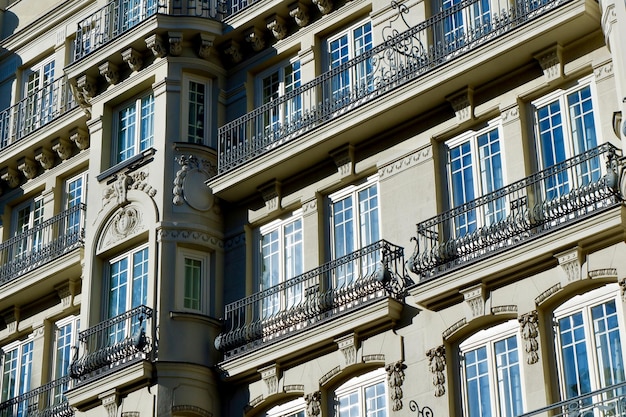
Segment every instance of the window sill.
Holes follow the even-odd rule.
[[[151,157],[156,153],[155,149],[151,147],[140,153],[130,158],[111,167],[104,171],[95,178],[100,182],[127,168],[131,171],[136,169],[151,161]]]

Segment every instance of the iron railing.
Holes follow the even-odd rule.
[[[19,234],[0,244],[0,285],[3,285],[49,262],[62,256],[83,245],[84,241],[84,228],[86,205],[79,204]]]
[[[151,308],[142,305],[122,314],[102,322],[80,333],[79,338],[82,348],[82,354],[80,358],[76,358],[70,365],[70,375],[79,384],[114,372],[142,360],[153,360],[156,347],[154,329],[152,325],[153,312]]]
[[[520,417],[542,416],[561,417],[610,417],[626,416],[626,382],[622,382],[614,385],[563,401],[545,407],[522,415]]]
[[[69,405],[63,393],[71,386],[71,379],[67,376],[58,379],[32,390],[0,403],[0,417],[71,417],[75,415],[74,411]]]
[[[227,305],[225,309],[224,329],[215,342],[216,347],[224,352],[226,358],[304,330],[313,325],[357,309],[365,304],[387,297],[401,298],[405,289],[404,249],[382,240],[274,286]]]
[[[292,91],[259,107],[241,117],[226,124],[219,129],[218,170],[220,174],[227,172],[346,113],[430,72],[436,68],[566,3],[572,0],[516,0],[513,7],[508,1],[494,11],[485,11],[483,0],[465,0],[400,34],[389,26],[383,30],[384,42]],[[407,11],[406,7],[393,3],[402,18]]]
[[[24,138],[34,131],[44,126],[73,109],[77,106],[66,77],[62,77],[34,92],[14,105],[0,112],[0,150],[4,149]]]
[[[606,143],[500,189],[417,224],[416,249],[408,261],[409,269],[420,276],[423,281],[528,241],[541,235],[566,226],[584,218],[620,204],[622,200],[617,187],[617,180],[619,168],[617,150],[614,146]],[[602,176],[600,156],[606,157],[607,173]]]
[[[79,60],[152,17],[158,13],[179,16],[201,17],[205,18],[218,19],[223,13],[224,6],[221,0],[113,0],[80,22],[77,29],[73,57],[74,61]]]

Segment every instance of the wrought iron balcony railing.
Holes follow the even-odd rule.
[[[77,29],[73,57],[75,62],[80,59],[145,21],[158,13],[179,16],[189,16],[216,19],[222,15],[222,0],[113,0],[80,22]]]
[[[34,131],[44,126],[73,109],[77,106],[66,77],[62,77],[34,92],[14,105],[0,112],[0,150],[4,149],[24,138]]]
[[[71,381],[69,377],[63,377],[1,403],[0,404],[0,416],[5,417],[71,417],[75,415],[74,411],[69,405],[63,394],[70,387]]]
[[[544,234],[569,225],[584,218],[621,204],[622,200],[617,186],[619,171],[617,149],[607,143],[462,205],[417,224],[416,249],[408,261],[408,267],[424,281],[504,250],[514,247]],[[602,176],[600,156],[606,157],[607,173]]]
[[[218,170],[220,174],[227,172],[296,138],[415,79],[421,77],[451,60],[477,48],[572,0],[516,0],[511,7],[509,1],[493,12],[484,9],[484,3],[480,0],[464,0],[454,6],[399,34],[392,27],[393,21],[383,30],[384,42],[288,93],[257,108],[241,117],[226,124],[219,129]],[[409,11],[404,6],[391,3],[398,8],[400,18]],[[478,10],[482,10],[480,17],[475,16]]]
[[[626,381],[615,385],[553,404],[544,408],[523,414],[519,417],[545,416],[558,417],[566,417],[621,416],[626,416]]]
[[[90,381],[94,379],[117,371],[140,361],[154,359],[156,348],[154,329],[152,324],[153,312],[151,308],[142,305],[122,314],[102,322],[80,333],[79,338],[82,348],[81,358],[75,357],[70,366],[70,375],[79,384]]]
[[[216,339],[215,344],[217,348],[225,352],[226,358],[302,331],[316,324],[360,308],[365,304],[387,297],[402,298],[406,284],[403,248],[382,240],[274,286],[232,303],[226,305],[223,331]]]
[[[0,285],[3,285],[75,249],[83,246],[84,240],[85,204],[79,204],[23,232],[0,244]]]

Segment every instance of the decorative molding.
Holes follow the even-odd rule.
[[[619,281],[619,285],[621,289],[621,294],[622,302],[625,303],[626,303],[626,278],[623,279]]]
[[[287,34],[287,27],[283,18],[276,14],[274,14],[267,18],[266,19],[266,24],[267,28],[271,31],[275,39],[280,40],[284,39]]]
[[[164,229],[162,228],[157,230],[157,241],[161,242],[170,241],[192,243],[198,244],[199,243],[204,245],[208,244],[213,247],[222,249],[224,245],[222,240],[205,232],[187,229]]]
[[[288,6],[289,10],[289,14],[294,20],[299,27],[303,27],[309,24],[309,15],[307,6],[303,2],[298,1],[293,3]]]
[[[542,304],[546,300],[554,294],[561,290],[562,286],[561,287],[561,283],[557,283],[543,292],[537,297],[535,299],[535,304],[538,305]]]
[[[52,142],[52,150],[55,151],[61,160],[67,160],[72,156],[73,152],[73,148],[69,140],[62,138],[55,138]]]
[[[242,233],[238,235],[228,239],[224,242],[224,248],[228,250],[230,250],[237,247],[243,246],[245,243],[245,233]]]
[[[113,62],[107,61],[98,66],[99,72],[105,79],[110,85],[116,85],[119,81],[119,70],[117,66]]]
[[[251,400],[248,404],[249,409],[250,408],[254,408],[257,405],[261,403],[264,399],[263,395],[260,395],[255,398]]]
[[[182,42],[183,44],[183,36],[182,32],[168,32],[169,53],[174,56],[180,56],[182,52],[183,47]]]
[[[258,52],[264,49],[265,45],[265,41],[263,37],[263,32],[255,27],[251,27],[244,31],[244,37],[246,41],[252,46],[253,51]]]
[[[35,159],[41,166],[44,170],[48,170],[54,167],[55,157],[54,153],[42,147],[36,149],[34,153],[35,155]]]
[[[587,274],[590,279],[598,278],[617,277],[617,269],[615,268],[606,268],[602,269],[590,270]]]
[[[469,307],[470,314],[469,319],[474,318],[482,316],[485,314],[485,308],[486,292],[485,285],[481,283],[465,289],[459,290],[463,294],[464,300]]]
[[[613,76],[613,61],[609,61],[609,62],[594,68],[594,75],[596,79],[596,81],[599,81]]]
[[[536,310],[534,310],[519,317],[520,327],[522,338],[524,341],[524,345],[527,356],[526,362],[530,365],[539,362],[539,357],[538,352],[539,348],[537,338],[539,334],[538,329],[538,314]]]
[[[89,136],[87,131],[78,127],[71,129],[69,135],[69,139],[74,142],[77,148],[82,151],[88,148],[90,143]]]
[[[76,86],[81,93],[83,98],[88,101],[94,97],[96,93],[96,80],[91,76],[84,74],[76,79]]]
[[[348,366],[356,364],[358,344],[356,332],[336,339],[334,341],[337,345],[339,349],[343,354],[345,365]]]
[[[273,180],[257,188],[258,192],[260,192],[265,203],[266,209],[271,212],[277,210],[281,208],[281,200],[282,196],[281,191],[281,182],[277,180]]]
[[[126,411],[121,413],[121,417],[140,417],[140,412],[138,411]]]
[[[200,211],[206,211],[211,209],[214,205],[215,199],[211,190],[205,182],[217,174],[217,169],[209,160],[191,155],[182,155],[175,158],[176,162],[182,167],[177,172],[174,180],[173,197],[173,204],[179,206],[186,202],[191,207]]]
[[[614,2],[603,2],[600,6],[602,11],[601,24],[605,38],[605,42],[609,51],[612,51],[611,36],[613,32],[613,26],[617,24],[617,16],[616,7]]]
[[[504,109],[501,110],[501,116],[503,124],[505,124],[510,123],[514,121],[519,120],[519,107],[518,105],[514,105],[514,106]]]
[[[155,57],[160,58],[166,56],[167,50],[164,42],[162,37],[158,34],[153,34],[145,39],[146,45],[152,52]]]
[[[127,63],[132,71],[136,72],[140,70],[143,64],[143,61],[141,53],[133,48],[128,48],[121,53],[123,61]]]
[[[116,417],[119,403],[119,393],[115,390],[111,390],[99,395],[98,397],[101,401],[103,406],[105,408],[108,417]]]
[[[67,308],[72,306],[75,295],[78,293],[78,289],[81,285],[75,280],[68,280],[68,281],[58,285],[54,287],[61,301],[63,308]]]
[[[581,280],[582,278],[582,252],[581,247],[577,246],[566,251],[554,255],[557,259],[559,264],[564,271],[567,277],[567,280],[569,283]]]
[[[0,178],[11,188],[15,188],[19,186],[20,182],[20,177],[18,171],[10,167],[4,167],[0,172]]]
[[[362,360],[364,363],[375,362],[385,362],[385,355],[383,354],[372,354],[368,355],[363,355]]]
[[[278,394],[279,369],[277,364],[273,364],[258,370],[261,375],[261,377],[265,382],[268,389],[268,395]]]
[[[306,413],[307,417],[317,417],[321,415],[321,391],[316,391],[312,393],[305,396],[306,408]]]
[[[447,329],[442,333],[442,338],[447,339],[455,332],[467,324],[467,319],[464,317],[455,323]]]
[[[18,170],[22,172],[24,176],[28,181],[36,177],[38,173],[38,167],[36,161],[28,157],[23,157],[18,159],[17,164]]]
[[[286,393],[295,392],[303,392],[304,390],[304,385],[302,384],[293,384],[289,385],[285,385],[282,390]]]
[[[517,313],[518,309],[517,305],[502,305],[498,306],[495,306],[491,308],[491,313],[495,315],[497,314],[516,313]]]
[[[562,52],[563,48],[558,43],[532,56],[539,62],[539,63],[544,73],[545,78],[548,83],[562,78],[564,74],[563,71],[563,61]]]
[[[234,40],[230,40],[225,43],[223,50],[224,54],[230,57],[231,61],[235,64],[237,64],[242,61],[243,57],[240,47],[239,43]]]
[[[348,144],[340,148],[334,150],[329,153],[334,162],[338,169],[339,174],[341,178],[345,178],[354,175],[355,166],[356,164],[355,158],[354,145]]]
[[[435,397],[442,397],[445,393],[445,372],[444,374],[445,366],[445,346],[442,345],[435,348],[430,349],[426,354],[429,360],[429,369],[433,376],[433,384],[435,388],[435,392],[434,393]]]
[[[340,366],[336,366],[336,367],[332,369],[321,377],[319,381],[320,386],[323,386],[335,376],[341,372],[341,370]]]
[[[317,7],[322,14],[325,15],[329,14],[333,9],[333,4],[331,0],[312,0],[312,3],[317,6]]]
[[[11,334],[17,332],[18,325],[20,318],[20,311],[19,307],[14,305],[0,313],[7,327],[7,331]]]
[[[380,179],[395,175],[409,168],[424,162],[432,158],[432,147],[428,146],[417,151],[401,159],[388,164],[378,169]]]
[[[119,206],[128,203],[127,192],[131,190],[137,190],[144,191],[148,196],[153,197],[157,194],[155,189],[147,183],[148,173],[143,171],[137,171],[132,173],[121,172],[114,177],[114,182],[108,187],[104,189],[103,196],[103,206],[105,206],[115,199],[116,202]]]
[[[313,199],[302,203],[302,209],[303,215],[312,214],[317,212],[317,199],[315,198]]]
[[[190,413],[196,415],[200,417],[213,417],[213,413],[210,412],[200,407],[192,405],[176,405],[172,407],[172,413]]]
[[[458,123],[462,123],[468,121],[473,120],[474,116],[474,108],[473,97],[474,91],[472,87],[466,86],[465,88],[456,92],[451,95],[446,97],[446,100],[450,102],[456,114]]]
[[[199,33],[200,40],[198,52],[198,56],[204,59],[209,59],[213,45],[214,45],[215,36],[207,33]]]
[[[387,377],[390,394],[390,398],[392,405],[392,411],[398,411],[402,409],[403,405],[402,401],[403,395],[402,387],[405,377],[404,371],[405,367],[401,360],[394,363],[386,365],[385,369],[387,373]]]

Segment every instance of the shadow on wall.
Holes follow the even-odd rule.
[[[0,10],[0,40],[5,39],[14,34],[17,27],[19,23],[19,19],[17,15],[13,12],[4,10]]]

